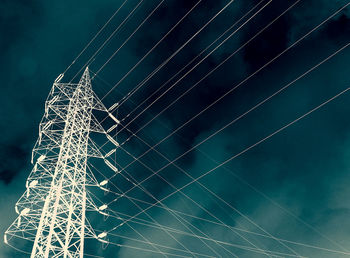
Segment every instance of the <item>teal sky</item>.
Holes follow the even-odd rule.
[[[227,203],[222,202],[196,184],[184,188],[183,193],[190,197],[227,225],[258,233],[265,233],[236,212],[239,211],[275,237],[304,244],[350,253],[350,191],[348,186],[350,182],[350,135],[349,108],[350,95],[349,91],[296,123],[198,180]],[[130,140],[117,153],[116,162],[122,168],[134,160],[127,152],[138,158],[149,148],[130,132],[140,131],[136,135],[153,146],[253,73],[350,1],[302,0],[289,11],[207,77],[207,74],[296,1],[274,0],[232,37],[172,88],[179,76],[164,87],[160,87],[258,2],[254,0],[236,0],[120,107],[116,113],[130,131],[122,130],[118,135],[118,141]],[[121,0],[82,1],[4,0],[0,3],[0,57],[1,93],[0,125],[2,136],[0,140],[0,234],[4,232],[16,217],[14,205],[25,189],[25,181],[31,169],[30,159],[31,151],[38,135],[38,126],[44,111],[44,102],[55,78],[67,68],[78,54],[121,4]],[[350,86],[350,48],[346,48],[291,85],[285,90],[176,161],[178,167],[168,166],[159,174],[178,189],[191,181],[179,168],[196,178],[307,112]],[[291,82],[350,42],[350,7],[344,9],[303,40],[162,143],[156,149],[168,159],[173,160],[272,94]],[[99,73],[92,83],[96,94],[101,98],[144,56],[197,1],[193,0],[166,0]],[[192,36],[229,1],[225,0],[215,1],[203,0],[179,26],[128,76],[102,101],[108,107],[119,101]],[[89,67],[93,73],[98,71],[101,67],[157,5],[159,1],[144,2],[126,24],[99,53]],[[130,0],[65,74],[63,81],[70,81],[73,77],[129,13],[139,1]],[[85,250],[90,254],[108,257],[157,257],[154,253],[137,251],[122,245],[143,246],[124,238],[110,236],[110,241],[121,244],[121,248],[110,244],[105,250],[98,241],[89,241]],[[216,253],[199,241],[187,236],[174,235],[180,243],[185,243],[193,251],[215,256],[231,257],[233,253],[240,257],[267,257],[264,255],[230,246],[226,250],[212,242],[207,243]],[[152,174],[144,165],[156,171],[169,162],[153,150],[125,170],[138,182]],[[214,239],[240,245],[249,245],[226,227],[187,218],[189,227],[195,227]],[[215,220],[177,192],[163,203],[170,208],[206,219]],[[183,247],[159,230],[136,224],[131,225],[154,242],[176,248]],[[156,176],[142,184],[157,200],[173,192],[172,188]],[[244,233],[247,238],[261,248],[277,252],[294,254],[275,240]],[[305,257],[348,257],[348,255],[287,243],[289,247]],[[150,208],[149,215],[165,225],[183,230],[183,226],[167,212],[158,208]],[[140,210],[125,198],[112,204],[111,209],[131,215],[135,214]],[[107,230],[118,224],[117,220],[110,218],[105,221],[97,214],[89,214],[92,223],[98,230]],[[28,257],[1,243],[0,257]],[[114,185],[126,192],[132,185],[122,175],[113,179]],[[154,199],[139,190],[131,190],[131,197],[154,203]],[[140,239],[128,226],[121,226],[115,233]],[[90,189],[106,202],[115,198],[114,194],[102,195],[101,190]],[[137,118],[132,120],[165,90],[170,90]],[[108,177],[113,174],[100,161],[93,161]],[[159,89],[156,95],[129,115],[132,110]],[[173,104],[168,106],[199,81],[198,85]],[[143,213],[139,219],[150,220]],[[109,127],[112,121],[106,121],[104,126]]]

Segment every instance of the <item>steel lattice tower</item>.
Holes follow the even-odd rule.
[[[105,111],[106,109],[92,90],[88,67],[84,73],[78,84],[60,83],[61,76],[54,82],[45,106],[45,113],[39,127],[39,138],[33,150],[32,161],[36,161],[27,181],[26,191],[16,204],[15,208],[19,216],[5,233],[5,243],[9,244],[9,240],[24,239],[33,242],[31,257],[83,257],[84,243],[84,237],[97,237],[85,216],[86,209],[95,207],[87,192],[85,186],[93,181],[93,176],[87,172],[87,156],[102,157],[96,146],[89,137],[90,132],[105,132],[91,112],[95,109]]]

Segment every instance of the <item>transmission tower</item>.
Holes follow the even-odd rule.
[[[59,83],[63,76],[59,76],[54,83],[45,104],[45,113],[40,123],[38,139],[33,149],[32,158],[33,168],[26,182],[26,190],[16,204],[15,209],[18,214],[17,218],[5,233],[4,242],[18,248],[17,240],[28,240],[31,246],[31,257],[83,257],[84,243],[84,238],[91,237],[96,238],[96,234],[86,218],[86,209],[97,209],[86,189],[86,185],[92,185],[95,181],[94,177],[87,169],[87,160],[89,156],[102,158],[101,154],[93,141],[89,137],[90,132],[104,133],[103,129],[91,111],[95,110],[106,111],[104,106],[92,90],[90,75],[87,67],[78,84],[66,83]]]

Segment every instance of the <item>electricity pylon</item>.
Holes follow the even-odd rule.
[[[94,116],[91,110],[107,111],[104,106],[92,90],[90,75],[87,67],[78,84],[66,83],[59,83],[63,76],[59,76],[54,83],[45,104],[45,112],[39,127],[39,137],[33,150],[32,157],[33,168],[27,180],[25,192],[16,204],[15,209],[19,215],[6,232],[4,238],[5,243],[10,244],[11,240],[24,239],[30,241],[32,246],[31,257],[83,257],[84,243],[84,237],[97,237],[86,218],[86,209],[96,208],[86,189],[87,184],[93,185],[96,179],[87,170],[87,158],[90,156],[103,158],[95,144],[89,137],[90,132],[105,132]],[[20,247],[15,242],[16,248]]]

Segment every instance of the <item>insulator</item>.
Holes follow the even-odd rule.
[[[42,129],[42,131],[44,131],[48,129],[49,127],[49,125],[50,127],[52,123],[53,123],[51,119],[50,121],[46,123]]]
[[[106,185],[108,182],[108,180],[104,180],[100,182],[99,185],[102,186]]]
[[[113,149],[105,155],[106,158],[113,154],[116,150],[117,149]]]
[[[20,215],[24,216],[28,214],[30,210],[29,208],[26,208],[22,210],[20,214]]]
[[[107,114],[118,124],[121,122],[114,116],[110,113]]]
[[[98,237],[98,238],[102,239],[100,238],[103,238],[107,236],[107,233],[105,232],[103,232],[99,234]]]
[[[100,212],[101,211],[102,211],[108,208],[109,207],[105,204],[99,207]]]
[[[40,146],[42,138],[42,133],[40,129],[39,128],[39,132],[38,143]]]
[[[19,227],[21,223],[21,217],[19,215],[17,222],[17,227]]]
[[[64,73],[61,73],[55,80],[54,82],[56,83],[60,82],[60,80],[64,77]]]
[[[15,210],[18,215],[19,213],[18,206],[16,204],[15,206]]]
[[[28,189],[27,188],[26,194],[27,198],[28,198],[30,194],[30,190]]]
[[[38,183],[38,181],[37,180],[33,180],[29,185],[29,187],[33,187],[37,185]]]
[[[109,162],[108,160],[104,159],[105,162],[107,166],[109,166],[113,171],[118,172],[118,169]]]
[[[107,130],[107,133],[109,133],[115,129],[118,125],[119,124],[115,124]]]
[[[7,235],[5,232],[4,237],[4,243],[7,244],[8,244]]]
[[[57,94],[56,96],[55,96],[47,103],[52,104],[58,99],[58,98]]]
[[[41,155],[38,159],[37,162],[39,162],[43,161],[46,157],[45,155]]]
[[[115,108],[120,104],[118,103],[116,103],[112,105],[108,110],[109,111],[113,110]]]
[[[108,141],[109,139],[115,146],[119,147],[119,143],[115,140],[109,135],[107,134]]]

